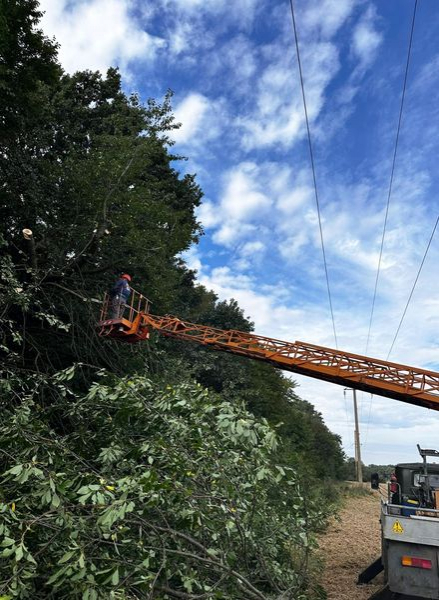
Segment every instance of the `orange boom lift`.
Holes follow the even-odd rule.
[[[219,350],[263,361],[284,370],[387,397],[418,406],[439,410],[439,373],[341,351],[298,341],[288,342],[234,330],[223,330],[183,321],[174,316],[157,316],[150,313],[150,301],[133,289],[129,306],[126,307],[126,315],[119,319],[109,319],[110,298],[105,296],[99,323],[99,334],[122,342],[133,343],[147,340],[152,329],[165,336],[198,343]]]

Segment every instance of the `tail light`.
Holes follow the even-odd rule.
[[[432,570],[432,561],[427,559],[416,557],[406,556],[402,556],[401,561],[403,566],[420,568],[423,569],[427,569]]]

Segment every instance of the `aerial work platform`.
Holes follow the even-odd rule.
[[[281,369],[378,395],[395,399],[418,406],[439,410],[439,373],[435,372],[298,341],[288,342],[235,330],[223,330],[204,325],[194,324],[169,315],[157,316],[150,313],[150,301],[144,296],[133,290],[130,300],[119,318],[111,318],[111,298],[106,294],[101,312],[101,318],[98,326],[100,335],[129,343],[147,340],[152,329],[165,336],[194,342],[219,350],[263,361]]]
[[[151,303],[147,298],[138,292],[132,289],[130,300],[124,307],[117,309],[118,315],[115,314],[111,296],[105,292],[104,300],[102,305],[98,327],[100,336],[112,338],[127,343],[134,343],[145,340],[149,338],[149,327],[144,318],[149,312]]]

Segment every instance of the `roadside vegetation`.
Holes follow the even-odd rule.
[[[95,329],[103,293],[121,271],[133,274],[133,285],[151,299],[156,314],[172,313],[207,325],[251,331],[254,326],[234,300],[223,302],[201,285],[179,256],[204,234],[195,214],[203,195],[193,175],[182,175],[168,135],[178,126],[173,119],[170,91],[161,102],[123,93],[119,71],[64,73],[57,60],[57,46],[39,30],[38,2],[32,0],[6,0],[0,4],[0,249],[0,411],[0,599],[63,599],[269,599],[298,600],[321,597],[312,572],[316,533],[323,530],[335,499],[331,482],[343,478],[344,458],[339,437],[330,432],[311,404],[297,396],[294,382],[271,367],[155,336],[150,342],[129,347],[99,338]]]

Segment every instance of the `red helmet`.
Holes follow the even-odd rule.
[[[121,278],[125,279],[130,282],[131,282],[131,276],[128,274],[123,274],[122,273]]]

